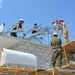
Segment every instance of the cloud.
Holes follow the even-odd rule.
[[[2,8],[3,0],[0,0],[0,8]]]

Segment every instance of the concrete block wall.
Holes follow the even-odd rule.
[[[46,46],[41,44],[38,44],[24,40],[22,40],[22,41],[10,47],[9,49],[13,49],[19,51],[30,53],[36,55],[38,63],[37,61],[37,68],[40,69],[46,69],[47,68],[46,64],[48,61],[52,61],[51,60],[52,51],[50,46]]]

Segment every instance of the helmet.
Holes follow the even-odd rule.
[[[55,35],[59,35],[57,33],[53,33],[53,37]]]
[[[58,21],[61,22],[65,22],[62,20]]]
[[[22,19],[18,20],[21,21],[25,21]]]
[[[54,21],[57,23],[58,23],[58,20]]]
[[[37,25],[37,23],[33,24],[36,25]]]

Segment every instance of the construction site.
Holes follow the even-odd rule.
[[[29,23],[27,24],[21,28],[13,30],[13,29],[19,25],[15,24],[14,26],[10,27],[10,29],[6,31],[4,31],[4,26],[5,24],[0,25],[0,75],[75,75],[75,40],[69,41],[69,40],[68,36],[69,38],[67,27],[70,24],[60,23],[56,21],[57,22],[50,23],[52,24],[46,25],[45,27],[41,26],[44,24],[43,23],[39,24],[37,24],[37,28],[33,28],[26,30],[29,25],[30,25]],[[52,68],[51,62],[52,52],[52,48],[50,44],[50,42],[52,39],[53,38],[53,34],[55,31],[58,35],[61,40],[63,38],[64,40],[62,44],[62,64],[61,69],[60,67],[57,71],[53,66]],[[8,34],[12,33],[13,32],[14,32],[18,34],[20,31],[21,35],[17,35],[17,37],[14,37]],[[33,29],[35,32],[36,30],[36,32],[32,34]]]

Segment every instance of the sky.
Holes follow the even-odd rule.
[[[70,41],[75,39],[75,35],[74,37],[75,33],[75,0],[0,0],[0,24],[4,23],[6,24],[4,28],[6,30],[8,30],[12,24],[14,24],[20,20],[18,19],[22,19],[20,18],[24,19],[25,23],[24,21],[24,24],[30,23],[30,28],[32,27],[34,23],[41,24],[39,23],[44,23],[43,27],[44,25],[44,27],[49,24],[50,24],[54,21],[58,19],[58,20],[63,19],[66,24],[68,23],[72,23],[71,24],[70,26],[67,26],[68,31],[70,32],[69,35],[69,39]]]

